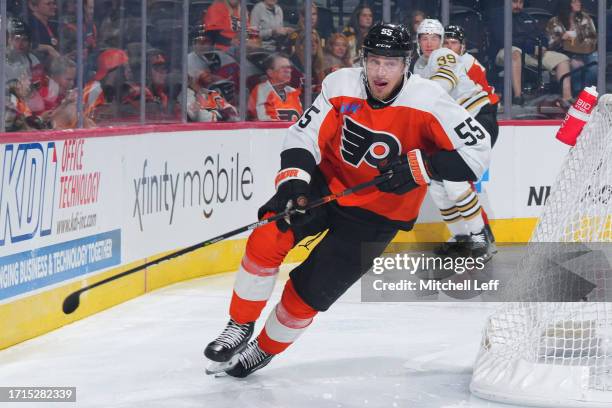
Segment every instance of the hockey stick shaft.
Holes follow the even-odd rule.
[[[293,208],[267,218],[244,226],[199,243],[190,246],[145,263],[82,288],[74,292],[67,296],[63,303],[63,310],[66,315],[72,313],[78,308],[80,294],[100,286],[155,265],[208,246],[244,232],[255,229],[284,218],[289,217],[297,213],[297,209]],[[371,180],[346,189],[339,193],[326,195],[310,203],[301,210],[306,211],[320,206],[369,187],[374,186],[390,178],[393,173],[386,173]]]

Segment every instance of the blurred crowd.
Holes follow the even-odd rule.
[[[142,37],[142,11],[140,2],[123,0],[82,0],[82,33],[77,32],[77,0],[8,0],[8,13],[5,76],[5,119],[7,131],[75,128],[77,124],[78,95],[76,91],[78,36],[83,38],[83,127],[139,123],[143,108],[148,122],[180,122],[184,110],[188,121],[194,122],[235,121],[239,119],[238,106],[240,61],[239,52],[241,24],[246,24],[247,120],[294,121],[303,113],[305,86],[306,36],[311,35],[312,98],[317,96],[324,76],[340,68],[360,66],[359,50],[364,36],[373,23],[382,18],[382,1],[312,1],[312,33],[305,32],[305,7],[290,0],[265,0],[249,3],[245,22],[241,21],[240,0],[191,0],[189,12],[189,51],[185,58],[182,51],[183,0],[147,0],[146,42]],[[581,88],[597,82],[597,32],[599,28],[595,16],[597,0],[512,0],[512,101],[519,107],[537,100],[540,95],[554,95],[554,105],[563,108],[568,106]],[[450,22],[464,26],[467,37],[466,49],[487,67],[490,82],[500,90],[503,79],[503,1],[451,0]],[[392,20],[407,25],[414,34],[420,22],[427,17],[440,18],[441,0],[392,0]],[[187,84],[183,90],[183,61],[187,64]]]

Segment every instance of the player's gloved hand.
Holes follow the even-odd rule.
[[[392,176],[387,180],[377,185],[380,191],[401,195],[421,186],[427,185],[431,182],[432,172],[428,157],[418,149],[414,149],[404,155],[401,155],[391,159],[379,162],[378,169],[382,175],[392,171]]]
[[[313,218],[312,212],[303,209],[308,205],[310,188],[309,184],[310,180],[310,175],[304,170],[297,168],[282,169],[277,175],[276,180],[277,192],[273,198],[268,204],[268,208],[276,213],[281,213],[288,209],[296,208],[298,213],[277,221],[277,225],[280,230],[284,232],[288,230],[290,226],[298,226],[303,225],[308,222]]]

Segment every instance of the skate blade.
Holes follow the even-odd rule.
[[[221,377],[226,375],[226,371],[231,369],[238,363],[239,359],[235,356],[227,362],[218,362],[210,361],[209,365],[206,367],[205,371],[207,375],[213,375],[216,377]]]

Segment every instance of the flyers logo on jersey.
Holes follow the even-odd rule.
[[[279,120],[284,121],[289,121],[293,122],[297,121],[300,117],[301,116],[300,114],[297,110],[293,109],[276,109],[276,111],[278,115]]]
[[[398,139],[390,133],[372,130],[364,126],[347,116],[344,116],[344,125],[342,129],[342,137],[340,147],[342,158],[349,164],[355,167],[359,167],[363,161],[372,167],[376,168],[379,161],[391,157],[398,156],[401,150],[401,145]]]

